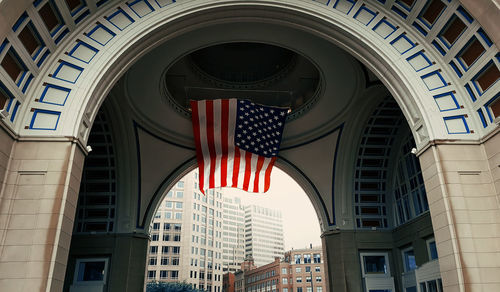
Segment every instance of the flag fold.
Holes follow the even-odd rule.
[[[216,100],[209,100],[191,101],[193,131],[195,140],[197,157],[199,169],[199,188],[204,194],[207,189],[221,187],[234,187],[250,192],[266,192],[270,185],[270,174],[278,153],[286,117],[288,109],[261,105],[246,100],[228,99],[220,99]]]

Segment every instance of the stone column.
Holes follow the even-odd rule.
[[[14,141],[9,154],[5,176],[0,195],[0,286],[2,291],[14,292],[19,291],[62,291],[65,272],[71,237],[84,158],[84,154],[74,142],[66,141]],[[2,159],[0,166],[5,165]],[[4,150],[1,155],[6,155]],[[4,145],[3,139],[0,144]]]
[[[75,234],[72,239],[65,284],[64,285],[64,291],[67,291],[73,283],[77,259],[82,258],[109,258],[109,264],[106,291],[113,292],[128,292],[143,291],[145,284],[145,279],[147,255],[148,251],[149,236],[142,233],[116,233],[112,234]]]
[[[361,270],[359,258],[359,254],[357,250],[357,244],[354,232],[329,231],[322,234],[323,253],[325,257],[326,269],[325,273],[330,291],[341,292],[362,292],[361,274]]]
[[[500,179],[500,173],[498,166],[500,159],[500,136],[496,135],[493,139],[483,144],[468,145],[446,144],[432,145],[419,156],[426,188],[437,247],[443,284],[445,292],[464,291],[500,291],[500,213],[498,197],[498,189],[495,191],[494,177],[498,187]]]

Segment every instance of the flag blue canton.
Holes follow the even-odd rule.
[[[247,151],[266,157],[272,157],[277,155],[279,149],[285,121],[288,109],[265,106],[256,104],[246,100],[239,100],[237,106],[237,111],[235,135],[235,145],[241,149]]]

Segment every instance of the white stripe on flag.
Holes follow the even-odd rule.
[[[253,153],[252,152],[251,165],[251,171],[249,183],[249,191],[255,192],[258,191],[254,189],[256,172],[258,159],[259,156]]]
[[[214,187],[221,187],[221,160],[222,154],[221,139],[222,133],[221,127],[222,123],[221,118],[221,101],[222,100],[218,99],[213,101],[213,115],[214,141],[216,160],[215,158]]]
[[[204,165],[204,169],[199,171],[203,171],[204,175],[204,190],[208,189],[209,187],[210,164],[210,156],[208,148],[207,131],[206,126],[200,128],[200,138],[201,148],[203,155]],[[206,125],[206,102],[201,100],[198,104],[199,120],[199,125]]]
[[[243,189],[243,188],[245,173],[246,164],[245,159],[246,151],[240,149],[239,151],[240,153],[240,161],[238,173],[238,183],[237,187],[241,189]]]
[[[259,173],[259,192],[263,192],[265,187],[265,174],[268,166],[272,158],[266,157],[264,160],[263,166],[262,167]]]

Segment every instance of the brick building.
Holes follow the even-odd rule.
[[[236,291],[241,292],[243,291],[248,292],[269,291],[276,292],[319,292],[328,291],[327,284],[325,280],[325,273],[322,249],[321,247],[312,247],[308,249],[300,249],[287,251],[282,259],[276,257],[274,262],[252,269],[244,271],[239,271],[236,277],[224,276],[224,281],[231,281],[231,279],[236,282],[228,283],[224,282],[223,286],[232,287],[233,289],[237,286],[237,290],[223,290],[230,292]],[[237,281],[236,278],[244,280]]]

